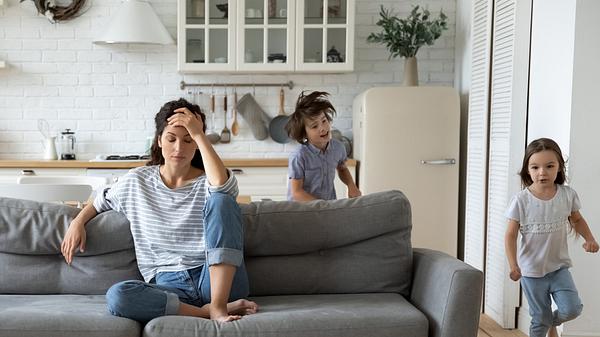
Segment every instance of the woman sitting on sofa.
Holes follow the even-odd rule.
[[[86,240],[85,224],[97,214],[111,209],[124,213],[129,220],[139,269],[145,281],[133,280],[116,283],[105,294],[111,314],[145,322],[162,315],[181,315],[201,317],[223,322],[240,319],[242,315],[255,313],[258,309],[256,303],[244,299],[249,293],[248,279],[243,261],[243,228],[241,211],[235,200],[238,192],[236,180],[231,171],[227,170],[205,135],[205,117],[198,106],[181,99],[165,103],[155,117],[156,131],[151,150],[151,159],[146,166],[133,169],[116,183],[99,194],[92,204],[87,205],[70,224],[62,243],[61,250],[68,265],[72,262],[76,250],[84,251]]]

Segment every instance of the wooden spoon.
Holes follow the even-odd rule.
[[[234,136],[237,136],[239,132],[239,125],[237,121],[237,103],[238,99],[237,96],[237,92],[234,88],[234,98],[232,110],[233,116],[233,123],[232,121],[231,131]]]

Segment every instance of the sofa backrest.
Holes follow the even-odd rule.
[[[411,217],[410,205],[406,197],[400,191],[387,191],[356,198],[331,201],[315,201],[307,203],[283,202],[259,202],[241,206],[245,224],[245,259],[250,281],[251,295],[261,295],[394,292],[409,296],[412,276]]]
[[[141,279],[137,266],[128,222],[124,216],[113,211],[99,214],[86,225],[87,240],[85,253],[79,253],[70,266],[66,264],[60,250],[62,239],[71,221],[80,210],[73,207],[54,204],[6,198],[0,198],[0,294],[104,294],[111,285],[119,281],[129,279]]]
[[[250,281],[251,295],[394,292],[409,296],[412,276],[412,250],[410,242],[411,221],[410,204],[400,191],[388,191],[351,199],[304,203],[286,202],[255,202],[241,207],[245,223],[245,259]],[[122,214],[112,211],[101,213],[86,225],[87,245],[84,253],[78,253],[71,266],[66,264],[59,249],[68,225],[80,210],[68,206],[5,198],[0,198],[0,293],[9,294],[104,294],[113,283],[129,279],[142,279],[138,271],[128,222]]]

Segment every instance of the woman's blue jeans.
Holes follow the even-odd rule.
[[[227,194],[213,192],[207,200],[205,207],[205,227],[206,265],[183,271],[158,273],[154,279],[149,283],[137,280],[123,281],[112,286],[107,292],[106,297],[109,311],[115,316],[126,317],[142,322],[147,322],[156,317],[177,314],[181,302],[201,307],[205,304],[210,303],[210,277],[207,265],[220,264],[230,264],[238,267],[232,283],[229,302],[247,297],[249,293],[249,287],[247,275],[243,261],[243,222],[240,208],[234,198]]]
[[[565,322],[573,319],[577,317],[581,314],[583,306],[580,299],[571,274],[567,268],[562,268],[539,278],[527,277],[521,277],[521,284],[529,304],[529,312],[532,317],[529,336],[532,337],[545,337],[551,326],[557,326]],[[558,307],[556,311],[552,312],[552,307],[551,296]]]

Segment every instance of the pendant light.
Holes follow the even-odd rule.
[[[108,25],[102,32],[93,42],[97,44],[131,43],[144,44],[173,44],[174,40],[164,26],[148,2],[141,0],[125,0],[111,18]]]

